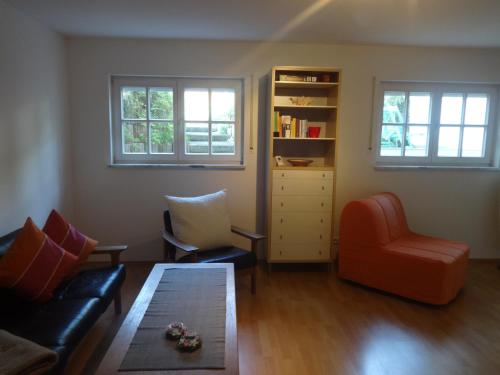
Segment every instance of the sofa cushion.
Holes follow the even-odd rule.
[[[28,339],[46,347],[59,346],[75,345],[82,339],[99,317],[102,311],[102,304],[105,303],[97,298],[82,299],[52,300],[45,304],[41,305],[35,305],[33,309],[20,313],[1,316],[1,324],[4,329],[14,334]]]
[[[74,267],[77,261],[76,257],[66,251],[55,243],[28,218],[23,228],[17,235],[9,250],[0,260],[0,287],[12,289],[15,293],[24,298],[39,303],[47,301],[52,297],[53,290],[58,286],[62,279],[68,275]]]
[[[100,298],[111,300],[120,288],[125,278],[125,267],[121,263],[120,265],[108,267],[91,269],[80,272],[70,280],[66,282],[59,288],[55,291],[55,298],[60,299]]]
[[[224,248],[197,253],[198,262],[203,263],[233,263],[236,270],[255,266],[257,263],[257,259],[255,253],[235,247],[228,248]],[[178,259],[178,262],[187,263],[191,262],[191,256],[187,255]]]
[[[82,264],[86,260],[97,245],[97,241],[94,240],[80,232],[71,224],[58,212],[56,210],[52,210],[44,226],[43,230],[53,241],[78,258],[78,264],[75,268],[75,273],[78,266]]]
[[[0,258],[4,255],[10,247],[14,241],[17,235],[21,232],[22,228],[20,228],[5,235],[1,237],[0,238]]]

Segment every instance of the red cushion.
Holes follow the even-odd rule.
[[[52,210],[44,226],[43,230],[53,241],[78,258],[78,265],[82,264],[89,256],[95,248],[98,242],[81,233],[60,214],[56,210]]]
[[[74,268],[77,262],[77,258],[55,243],[28,218],[23,228],[8,251],[0,260],[0,287],[11,289],[20,296],[26,299],[41,303],[47,301],[52,298],[52,292],[59,284]]]

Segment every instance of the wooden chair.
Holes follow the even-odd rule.
[[[165,210],[163,215],[165,228],[162,232],[162,236],[164,244],[164,258],[166,261],[187,263],[185,262],[216,263],[233,263],[236,270],[240,273],[249,273],[251,276],[251,290],[252,294],[256,294],[256,275],[257,255],[256,253],[258,241],[266,238],[265,236],[247,231],[231,225],[231,231],[248,239],[251,240],[251,252],[234,246],[201,251],[195,246],[181,242],[174,237],[170,215],[168,210]],[[187,254],[176,259],[176,249],[181,250]]]

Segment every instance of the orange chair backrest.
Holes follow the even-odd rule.
[[[350,249],[371,248],[376,249],[410,233],[403,207],[398,197],[392,193],[380,193],[365,199],[353,201],[349,202],[344,208],[341,215],[340,230],[340,244],[341,248]]]

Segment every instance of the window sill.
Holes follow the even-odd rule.
[[[374,168],[375,170],[384,171],[479,171],[496,172],[500,172],[500,168],[496,167],[486,166],[419,166],[397,165],[375,165]]]
[[[247,167],[245,165],[223,164],[218,165],[216,164],[143,164],[139,163],[135,164],[131,163],[112,163],[107,166],[113,168],[135,168],[158,169],[184,169],[207,170],[243,170]]]

